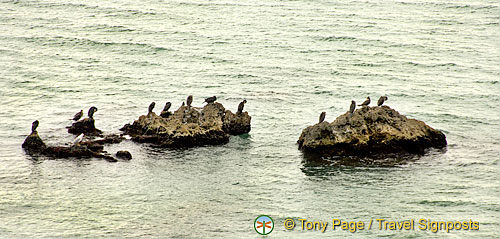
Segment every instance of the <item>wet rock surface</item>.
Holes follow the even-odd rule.
[[[182,106],[172,114],[165,118],[152,113],[141,116],[131,124],[127,124],[121,129],[126,134],[130,135],[135,142],[142,142],[153,143],[161,147],[174,147],[172,148],[223,144],[229,142],[229,134],[233,135],[247,133],[250,131],[250,124],[251,118],[246,112],[236,115],[225,109],[222,104],[216,102],[207,104],[203,107],[196,107]]]
[[[223,130],[231,135],[238,135],[242,134],[247,133],[251,130],[251,123],[250,125],[251,118],[248,114],[247,112],[237,113],[235,114],[228,110],[226,110],[223,121]]]
[[[82,133],[86,135],[90,135],[97,136],[102,134],[102,131],[96,128],[95,125],[95,120],[91,118],[86,118],[73,123],[72,124],[72,125],[68,127],[68,133],[78,135]]]
[[[160,147],[170,147],[174,148],[224,144],[228,142],[230,135],[249,133],[251,117],[241,109],[235,114],[225,108],[221,103],[211,102],[202,107],[194,107],[183,104],[179,109],[172,113],[165,107],[159,117],[153,112],[154,102],[150,105],[148,115],[141,116],[131,124],[126,124],[121,130],[128,134],[133,141],[143,143],[152,143]],[[68,158],[72,157],[83,158],[93,157],[107,159],[110,163],[118,160],[104,150],[104,145],[120,143],[124,139],[123,135],[111,135],[103,136],[101,131],[95,127],[95,120],[91,117],[97,108],[91,106],[89,117],[75,122],[68,127],[68,132],[79,136],[75,138],[74,143],[70,146],[65,145],[59,146],[47,146],[40,137],[36,130],[39,124],[38,119],[32,123],[32,132],[25,140],[22,146],[27,153],[33,156],[46,156],[52,158]],[[130,152],[123,150],[116,153],[116,157],[126,160],[132,159]]]
[[[91,157],[104,159],[110,162],[116,162],[117,160],[104,150],[104,144],[118,143],[125,139],[119,135],[110,135],[106,136],[102,139],[84,141],[70,146],[47,146],[40,137],[36,131],[30,134],[25,140],[22,146],[28,154],[35,156],[41,155],[46,156],[52,158],[69,158],[73,157],[80,158],[89,158]]]
[[[131,160],[132,158],[132,157],[131,153],[127,151],[121,150],[122,151],[118,151],[116,154],[116,157],[119,158],[127,160]]]
[[[363,107],[355,111],[352,115],[348,112],[338,117],[331,124],[325,121],[308,127],[304,129],[297,142],[301,150],[325,156],[352,156],[373,157],[382,158],[389,155],[408,154],[423,154],[427,148],[433,147],[438,148],[442,148],[447,145],[446,138],[443,133],[430,127],[423,122],[415,119],[410,119],[387,106],[375,107]]]
[[[43,142],[39,136],[37,131],[34,131],[26,138],[22,145],[22,148],[29,153],[34,154],[40,153],[44,151],[47,147],[45,143]]]

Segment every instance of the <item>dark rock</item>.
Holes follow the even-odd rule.
[[[118,160],[110,155],[106,152],[107,153],[100,154],[94,157],[99,158],[101,158],[107,161],[108,162],[118,162]]]
[[[104,159],[108,162],[117,162],[119,161],[115,158],[111,156],[105,156]]]
[[[432,128],[420,120],[410,119],[387,106],[379,107],[364,107],[355,111],[351,117],[349,112],[339,116],[336,120],[331,123],[325,122],[319,123],[304,129],[298,141],[299,148],[306,152],[313,152],[325,156],[353,156],[382,157],[386,155],[403,154],[423,154],[428,147],[442,148],[447,145],[445,134]]]
[[[35,154],[42,153],[47,147],[40,137],[39,136],[37,131],[34,131],[26,138],[22,145],[22,149],[23,147],[27,152],[31,154]]]
[[[228,133],[232,135],[237,135],[244,134],[250,132],[251,128],[251,116],[249,116],[247,112],[237,113],[235,114],[228,110],[227,109],[224,116],[223,125],[223,130]]]
[[[82,142],[71,146],[46,146],[35,130],[25,140],[22,146],[28,154],[33,156],[42,155],[47,156],[53,158],[68,158],[72,157],[81,158],[88,158],[92,157],[97,158],[102,158],[110,162],[116,162],[117,160],[111,156],[104,150],[104,144],[117,143],[124,139],[123,137],[118,135],[110,135],[106,136],[102,139],[98,140]]]
[[[74,145],[74,146],[65,147],[67,146],[61,146],[47,147],[46,149],[43,153],[44,155],[55,158],[67,158],[72,157],[85,158],[89,158],[98,155],[98,153],[94,152],[85,146]]]
[[[85,119],[75,122],[70,126],[68,127],[68,131],[69,133],[78,135],[82,133],[83,133],[88,136],[94,136],[101,135],[102,131],[96,128],[95,125],[95,120],[91,118],[85,118]]]
[[[160,115],[161,117],[166,118],[167,118],[172,115],[172,112],[168,111],[162,111]]]
[[[131,160],[132,158],[132,156],[130,152],[126,151],[119,151],[116,153],[116,157],[128,160]]]

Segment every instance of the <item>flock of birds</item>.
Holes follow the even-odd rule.
[[[74,138],[73,145],[77,145],[83,141],[84,136],[83,132]],[[89,119],[93,120],[94,113],[99,109],[93,106],[88,109],[88,115]],[[75,121],[79,121],[83,116],[83,110],[78,111],[71,120]],[[37,120],[32,122],[31,134],[36,133],[36,130],[39,125],[39,121]],[[217,100],[217,96],[213,96],[205,99],[203,103],[207,103],[208,104],[213,103]],[[244,99],[238,106],[237,113],[242,113],[244,108],[244,104],[248,103]],[[189,95],[187,98],[186,103],[189,109],[193,101],[193,96]],[[171,102],[166,102],[166,103],[161,113],[168,111],[172,105]],[[152,102],[148,108],[148,116],[152,113],[155,106],[155,102]],[[185,106],[185,102],[182,102],[182,106]]]
[[[88,109],[88,115],[89,119],[93,120],[94,113],[99,109],[93,106]],[[74,139],[73,144],[76,145],[83,141],[84,133],[80,134]],[[238,106],[237,113],[242,113],[245,105],[247,102],[245,98]],[[387,99],[388,101],[388,96],[382,96],[378,99],[377,106],[382,106]],[[39,120],[32,121],[32,126],[31,133],[34,134],[36,130],[39,125]],[[82,111],[77,112],[72,119],[73,121],[77,121],[81,119],[83,115],[83,109]],[[213,103],[217,100],[216,96],[212,96],[205,99],[203,103],[207,103],[208,104]],[[356,102],[352,99],[349,111],[351,116],[354,112],[356,107]],[[190,94],[187,98],[186,103],[189,109],[193,101],[193,96]],[[361,104],[357,106],[367,107],[371,102],[369,95],[366,100]],[[152,102],[148,108],[148,117],[152,113],[155,106],[155,102]],[[168,111],[172,105],[171,102],[166,102],[166,103],[161,113]],[[321,112],[319,119],[319,123],[321,123],[325,120],[326,112]],[[182,102],[182,106],[185,106],[185,102]]]
[[[93,119],[94,112],[95,113],[98,109],[95,107],[93,106],[89,108],[88,115],[89,119]],[[80,120],[83,115],[83,110],[81,110],[81,111],[75,114],[72,120],[75,121],[76,121]]]
[[[187,105],[188,109],[189,110],[193,101],[193,96],[191,95],[189,95],[184,103],[184,101],[183,100],[182,105],[183,106]],[[216,95],[205,99],[203,103],[208,103],[206,104],[214,103],[217,99]],[[246,102],[248,101],[244,100],[238,105],[238,108],[237,113],[242,113],[244,108],[244,104],[248,103]],[[167,101],[162,111],[162,114],[168,111],[173,103]],[[148,114],[146,115],[150,116],[153,111],[154,108],[156,103],[154,102],[153,102],[149,105],[148,110]]]
[[[377,106],[382,106],[385,101],[389,99],[388,98],[387,96],[382,96],[378,99]],[[356,108],[356,102],[353,100],[352,99],[349,111],[351,116],[354,112]],[[368,106],[371,102],[371,100],[369,96],[367,98],[362,104],[358,105],[363,107]],[[319,123],[321,123],[325,120],[326,114],[326,112],[322,112],[320,115],[319,119]]]
[[[95,107],[94,106],[90,107],[88,111],[88,115],[89,119],[93,120],[93,116],[96,111],[99,110]],[[36,120],[32,122],[31,135],[32,133],[32,135],[36,133],[37,127],[39,126],[39,122],[40,121]],[[82,133],[81,133],[74,139],[73,144],[76,145],[83,141],[84,134]],[[73,121],[77,121],[81,119],[83,115],[83,110],[80,110],[82,111],[77,112],[72,119]]]
[[[93,119],[94,114],[98,109],[93,106],[88,109],[88,115],[89,119]],[[247,102],[245,98],[238,106],[237,113],[242,113],[245,105]],[[78,135],[73,142],[74,145],[78,144],[83,141],[84,133]],[[73,121],[77,121],[81,119],[83,115],[83,109],[82,111],[77,112],[72,119]],[[208,104],[213,103],[217,100],[216,96],[212,96],[205,99],[203,103],[207,103]],[[388,96],[381,96],[378,100],[377,105],[382,106],[387,99],[388,101]],[[352,99],[349,112],[351,116],[354,112],[356,107],[356,102]],[[32,122],[32,134],[35,133],[39,123],[38,119]],[[189,95],[187,98],[186,103],[189,109],[193,101],[193,96]],[[148,108],[148,117],[152,113],[155,106],[155,102],[152,102]],[[166,102],[166,103],[161,113],[168,111],[172,105],[171,102]],[[362,104],[358,105],[363,107],[368,106],[371,102],[369,95],[366,100]],[[325,120],[326,112],[321,112],[319,119],[319,123],[321,123]],[[182,106],[185,106],[185,102],[182,102]]]

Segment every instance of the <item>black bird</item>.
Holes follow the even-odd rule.
[[[207,104],[212,103],[216,101],[216,96],[214,96],[206,98],[204,102],[209,103]]]
[[[356,103],[353,99],[350,106],[350,110],[349,111],[351,115],[353,114],[356,107]]]
[[[32,122],[32,132],[31,133],[37,132],[36,131],[36,130],[39,124],[39,122],[40,121],[36,120]]]
[[[166,102],[165,107],[164,105],[163,111],[168,111],[172,104],[170,103],[172,102]]]
[[[360,105],[358,106],[368,106],[370,103],[371,102],[370,97],[366,97],[368,98]]]
[[[238,113],[242,113],[244,108],[244,104],[248,103],[247,102],[245,98],[238,106],[237,114]]]
[[[321,123],[325,120],[326,114],[326,112],[322,112],[320,115],[319,119],[319,123]]]
[[[94,119],[93,118],[94,113],[98,110],[96,107],[92,106],[93,107],[90,107],[88,112],[88,116],[90,119]]]
[[[81,111],[75,114],[72,120],[77,121],[83,116],[83,110],[81,110]]]
[[[152,113],[155,106],[155,102],[153,102],[149,105],[148,110],[148,115],[150,115]]]
[[[388,98],[387,96],[381,96],[378,101],[377,104],[378,106],[382,106],[383,104]]]
[[[186,103],[188,107],[191,107],[191,104],[193,100],[193,96],[191,95],[190,94],[187,98]]]

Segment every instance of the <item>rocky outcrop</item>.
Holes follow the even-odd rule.
[[[125,133],[131,136],[133,141],[140,142],[146,142],[153,143],[161,147],[191,147],[195,146],[223,144],[229,142],[229,134],[240,134],[249,132],[251,118],[247,112],[235,115],[231,112],[225,109],[222,104],[216,102],[210,103],[201,108],[195,107],[182,106],[172,114],[165,118],[157,115],[153,112],[148,115],[141,116],[131,124],[126,124],[121,130]]]
[[[25,140],[22,146],[28,154],[33,155],[41,155],[46,156],[52,158],[68,158],[72,157],[83,158],[88,158],[92,157],[105,159],[109,162],[115,162],[118,161],[103,149],[105,144],[117,143],[121,142],[124,138],[118,135],[110,135],[106,136],[102,139],[85,141],[74,145],[68,146],[47,146],[39,136],[37,132],[35,131],[28,136]]]
[[[325,156],[365,156],[382,157],[394,154],[423,154],[427,148],[432,147],[441,148],[447,145],[446,138],[443,133],[430,127],[423,122],[415,119],[410,119],[387,106],[375,107],[363,107],[355,111],[352,115],[348,112],[340,116],[331,123],[325,122],[319,123],[304,129],[298,141],[299,148],[306,152],[313,152]]]
[[[235,114],[228,110],[226,110],[223,120],[223,130],[228,133],[232,135],[238,135],[242,134],[247,133],[251,130],[251,123],[250,125],[251,118],[248,114],[248,112],[237,113]]]
[[[38,154],[43,152],[47,147],[46,145],[39,136],[37,131],[34,131],[26,138],[22,145],[22,148],[26,151],[31,154]]]
[[[96,128],[95,125],[95,120],[92,118],[85,118],[85,119],[75,122],[70,126],[68,128],[68,133],[74,134],[78,135],[82,133],[89,136],[97,136],[102,134],[102,131]]]

